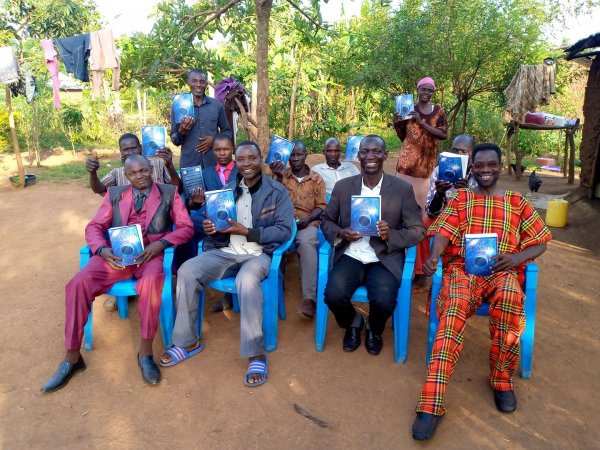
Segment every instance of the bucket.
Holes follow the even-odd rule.
[[[561,199],[552,199],[548,201],[546,216],[546,225],[554,227],[562,227],[566,226],[567,222],[568,205],[568,201]]]

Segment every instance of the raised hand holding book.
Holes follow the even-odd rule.
[[[173,94],[172,110],[172,114],[174,122],[178,124],[182,122],[183,117],[188,116],[194,117],[193,100],[191,93],[183,93],[179,94]]]
[[[414,99],[413,94],[403,94],[395,97],[395,107],[396,111],[404,120],[408,119],[407,115],[408,116],[410,112],[414,111]]]
[[[462,178],[466,178],[467,167],[469,156],[461,154],[456,154],[448,152],[443,152],[439,155],[438,164],[439,171],[438,178],[441,181],[446,181],[453,184]]]
[[[363,135],[356,135],[354,136],[349,136],[347,140],[345,154],[345,161],[358,161],[358,155],[360,144],[364,137]]]
[[[191,167],[185,167],[181,168],[181,177],[184,184],[184,190],[187,195],[191,195],[194,190],[199,188],[204,190],[202,168],[202,166],[193,166]]]
[[[281,161],[283,163],[284,169],[289,159],[294,147],[294,143],[277,135],[273,135],[270,144],[268,153],[264,163],[269,164],[277,161]]]

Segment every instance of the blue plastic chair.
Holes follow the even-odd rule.
[[[525,268],[525,281],[524,290],[526,298],[524,305],[526,320],[526,327],[520,338],[520,360],[521,378],[526,379],[530,379],[531,375],[535,328],[538,275],[538,266],[533,262],[529,262]],[[426,364],[428,365],[439,322],[437,314],[436,302],[442,283],[442,264],[440,262],[436,271],[432,278],[432,286],[429,317],[428,345],[427,350]],[[476,310],[475,315],[484,316],[489,316],[489,303],[484,303]]]
[[[173,301],[172,274],[172,265],[174,253],[174,248],[168,248],[164,250],[163,265],[163,269],[165,276],[162,294],[162,300],[159,318],[164,347],[169,349],[172,344],[171,339],[174,326],[174,318],[175,310]],[[128,297],[140,294],[135,290],[136,278],[132,278],[115,283],[112,287],[106,294],[116,297],[119,316],[122,319],[128,319]],[[84,329],[84,334],[85,350],[92,350],[93,307],[89,314],[87,323]],[[92,255],[88,246],[85,246],[80,249],[80,269],[83,269],[88,262]]]
[[[277,247],[273,254],[268,275],[266,279],[262,281],[262,288],[264,297],[263,304],[263,323],[264,349],[269,352],[276,350],[277,346],[278,324],[278,311],[280,319],[285,320],[286,318],[283,283],[283,274],[281,264],[283,256],[293,242],[296,232],[296,225],[294,222],[291,236],[289,240]],[[208,286],[218,291],[231,293],[233,298],[233,309],[235,313],[240,313],[239,304],[235,283],[235,277],[228,277],[217,281],[209,282]],[[197,327],[198,337],[201,338],[202,334],[204,311],[205,289],[202,289],[200,294]],[[198,254],[203,253],[202,248],[203,240],[198,245]]]
[[[410,321],[412,280],[416,256],[416,246],[407,248],[401,282],[397,297],[397,304],[393,314],[394,342],[394,355],[396,364],[402,364],[406,362],[408,347]],[[333,257],[331,244],[326,240],[321,246],[319,251],[317,294],[316,330],[315,345],[316,351],[322,352],[324,347],[329,309],[324,301],[324,294]],[[365,286],[360,286],[353,294],[352,301],[364,303],[368,303],[367,292]]]

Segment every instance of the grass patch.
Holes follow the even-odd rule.
[[[64,183],[72,181],[80,181],[87,185],[89,175],[85,167],[85,163],[81,162],[73,162],[55,166],[40,168],[37,172],[38,177],[40,180],[57,183]],[[101,178],[113,169],[122,165],[121,159],[112,159],[110,160],[102,160],[100,168],[98,171],[98,177]]]

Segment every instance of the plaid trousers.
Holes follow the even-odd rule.
[[[525,328],[525,318],[523,306],[525,296],[520,286],[517,274],[512,271],[504,271],[485,277],[479,277],[465,274],[462,266],[448,266],[444,272],[442,285],[437,301],[437,309],[440,320],[428,366],[426,381],[422,389],[416,411],[439,415],[445,414],[443,402],[448,383],[462,350],[466,320],[473,315],[485,299],[489,302],[489,326],[492,342],[489,355],[490,375],[490,384],[494,390],[513,390],[512,376],[517,365],[519,353],[519,338]]]

